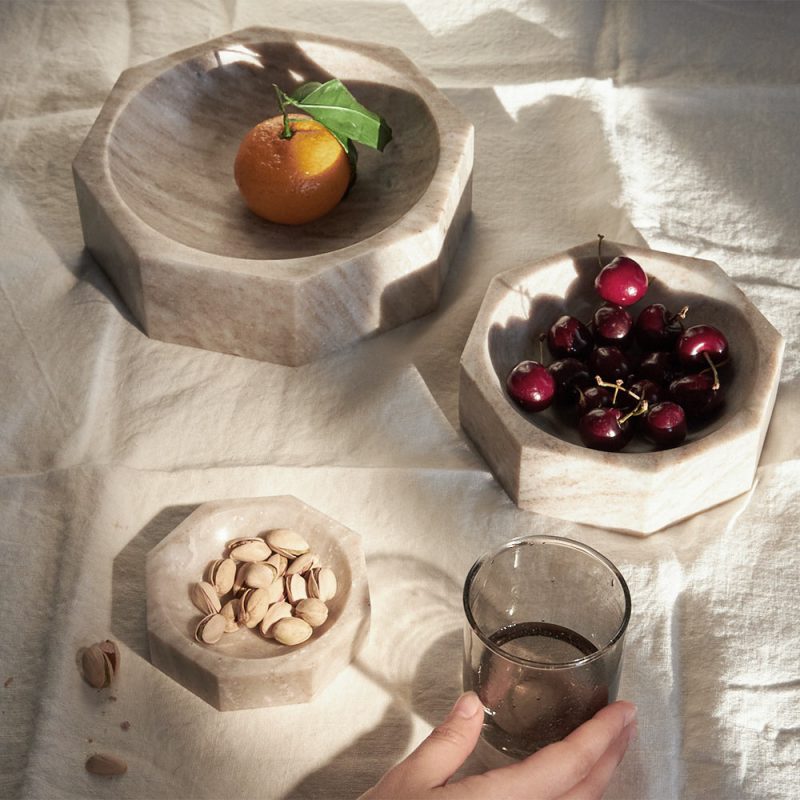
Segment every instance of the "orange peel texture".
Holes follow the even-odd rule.
[[[304,115],[289,115],[289,124],[293,135],[289,138],[280,138],[284,128],[283,115],[278,115],[260,123],[249,131],[241,142],[234,164],[234,177],[240,192],[250,210],[270,222],[291,225],[299,225],[318,219],[333,210],[347,191],[351,178],[351,169],[348,157],[338,140],[320,123]]]

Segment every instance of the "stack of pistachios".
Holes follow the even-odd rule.
[[[324,624],[328,616],[327,602],[336,595],[337,579],[332,569],[319,565],[319,560],[303,537],[292,529],[273,529],[262,536],[235,539],[227,543],[224,557],[209,564],[204,580],[193,585],[191,592],[192,602],[204,615],[196,627],[195,637],[200,643],[215,644],[227,633],[235,632],[242,626],[259,631],[264,637],[288,646],[298,645],[310,638],[315,628]]]

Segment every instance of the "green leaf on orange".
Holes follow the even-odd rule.
[[[348,153],[351,140],[382,151],[392,138],[391,128],[381,116],[369,110],[359,103],[339,79],[333,79],[323,84],[312,82],[299,87],[292,96],[284,95],[284,102],[307,114],[330,130],[342,144]]]

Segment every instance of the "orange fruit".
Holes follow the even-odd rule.
[[[304,115],[289,115],[289,124],[293,135],[289,138],[280,138],[284,128],[283,115],[278,115],[260,123],[249,131],[241,142],[234,164],[234,176],[238,187],[248,207],[257,215],[272,222],[297,225],[315,220],[330,212],[342,199],[351,181],[351,166],[347,155],[340,143],[322,124]]]

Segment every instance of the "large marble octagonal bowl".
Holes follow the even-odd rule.
[[[292,496],[213,501],[200,506],[148,554],[146,567],[147,619],[151,661],[157,667],[219,710],[227,710],[293,704],[309,701],[353,660],[367,639],[370,615],[369,594],[365,563],[359,535]],[[194,632],[201,615],[190,599],[191,586],[202,578],[209,563],[221,557],[226,542],[236,538],[255,536],[276,528],[292,528],[303,535],[320,558],[320,563],[331,568],[338,578],[338,591],[328,603],[329,617],[307,642],[289,648],[244,627],[223,637],[215,646],[195,642]]]
[[[290,365],[300,365],[357,340],[428,313],[435,308],[451,254],[470,209],[474,128],[401,52],[389,47],[261,27],[240,31],[122,72],[74,162],[73,169],[85,241],[146,333],[153,338]],[[233,163],[242,137],[253,125],[277,113],[273,83],[289,92],[308,80],[324,81],[340,77],[363,104],[387,118],[395,136],[382,154],[359,147],[358,179],[349,194],[329,216],[302,226],[282,226],[259,219],[244,206],[233,179]]]
[[[721,269],[711,262],[604,241],[605,258],[624,253],[640,263],[651,280],[646,297],[630,308],[635,315],[644,306],[658,301],[675,311],[688,304],[687,325],[706,323],[717,326],[728,338],[732,358],[724,373],[726,399],[721,413],[704,427],[691,430],[685,442],[675,449],[658,451],[641,440],[616,454],[588,449],[581,444],[575,422],[552,408],[537,414],[524,413],[511,402],[505,390],[506,377],[513,366],[524,359],[540,359],[536,337],[565,312],[587,321],[600,302],[592,284],[598,271],[596,240],[537,263],[497,275],[490,284],[461,359],[459,410],[461,424],[507,492],[521,508],[568,520],[646,535],[747,491],[752,484],[775,400],[785,341]]]

